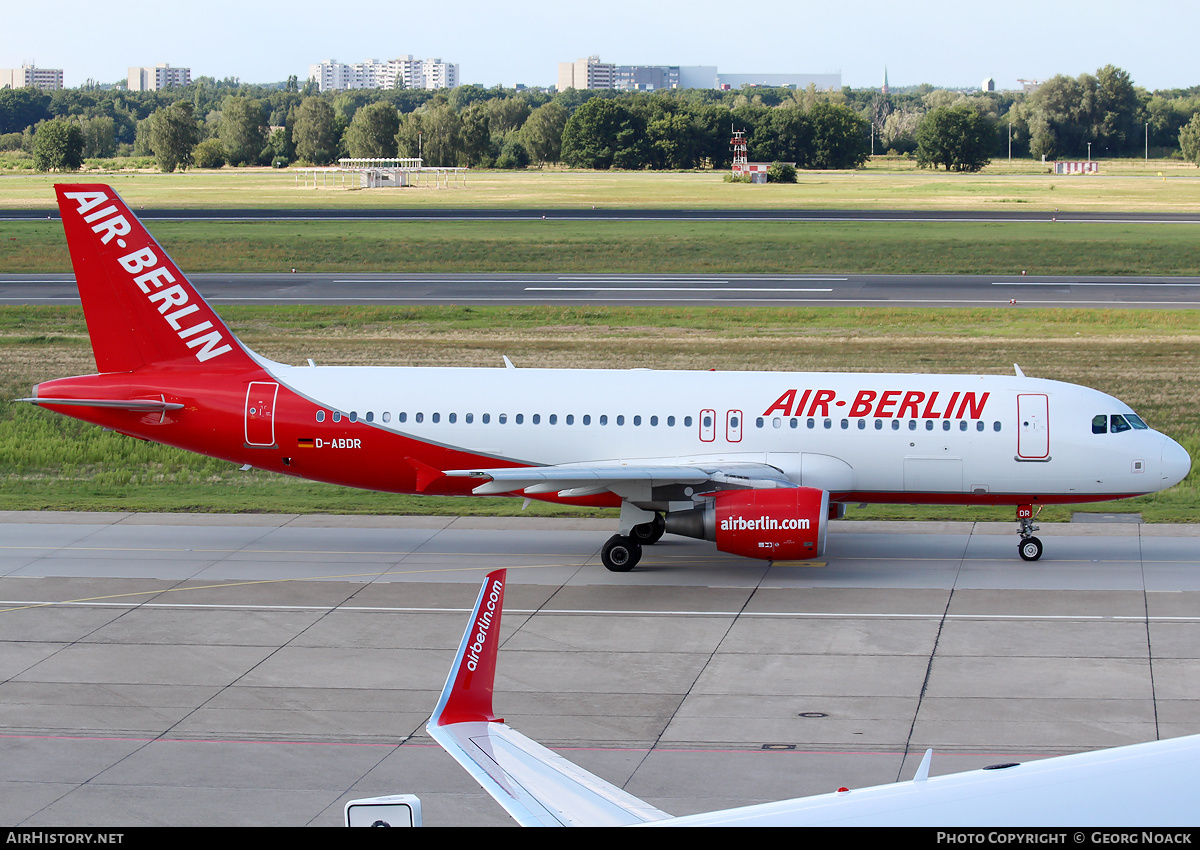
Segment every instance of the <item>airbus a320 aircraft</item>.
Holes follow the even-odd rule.
[[[555,754],[507,725],[493,713],[493,692],[506,571],[497,570],[486,577],[448,677],[426,730],[522,826],[856,826],[1019,827],[1106,826],[1157,827],[1194,825],[1194,783],[1200,771],[1200,734],[1016,764],[1000,764],[969,772],[929,777],[932,751],[927,751],[911,781],[697,814],[676,818]]]
[[[379,491],[436,495],[512,495],[561,503],[620,508],[619,531],[602,547],[602,561],[609,570],[626,571],[666,532],[714,541],[720,551],[771,561],[812,559],[823,554],[828,518],[841,516],[848,502],[1016,505],[1022,558],[1036,561],[1044,548],[1034,533],[1034,509],[1046,504],[1097,501],[1161,491],[1184,479],[1192,460],[1180,445],[1150,427],[1120,400],[1083,386],[1015,376],[527,369],[505,368],[391,368],[291,366],[269,361],[239,342],[110,186],[57,185],[56,193],[99,374],[41,382],[27,401],[133,436],[284,474]]]

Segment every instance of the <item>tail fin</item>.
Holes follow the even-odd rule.
[[[493,715],[492,698],[506,570],[496,570],[487,575],[440,699],[425,729],[522,826],[607,826],[636,824],[668,819],[669,815],[579,767],[510,728]]]
[[[100,184],[61,184],[55,186],[61,216],[99,372],[124,372],[171,361],[211,368],[255,366],[249,354],[111,187]]]

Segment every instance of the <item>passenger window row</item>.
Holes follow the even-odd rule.
[[[607,426],[612,422],[622,427],[628,422],[637,427],[644,425],[674,427],[678,424],[690,428],[693,423],[693,416],[633,416],[617,415],[611,418],[606,413],[595,417],[589,414],[577,417],[573,413],[562,416],[555,414],[501,414],[447,413],[443,421],[449,424],[509,424],[523,425],[527,421],[533,425],[556,425],[560,423],[570,426],[577,424]],[[339,423],[344,418],[353,423],[360,421],[357,411],[346,413],[334,410],[329,415],[332,422]],[[904,427],[899,419],[875,419],[873,427],[877,431],[885,430],[885,422],[890,422],[890,429],[896,431]],[[421,424],[427,420],[424,411],[411,414],[411,422]],[[430,423],[441,424],[444,417],[439,411],[428,414]],[[397,423],[406,424],[410,417],[407,411],[397,412],[395,418]],[[799,429],[802,420],[796,417],[786,419],[789,429]],[[818,419],[810,417],[803,421],[807,430],[817,429]],[[773,429],[783,428],[785,418],[775,417],[769,421]],[[956,420],[960,431],[965,432],[970,429],[971,420]],[[869,419],[856,418],[857,430],[867,430]],[[315,420],[321,424],[326,421],[327,411],[318,409]],[[392,422],[392,413],[385,411],[380,414],[380,421],[386,424]],[[822,429],[833,429],[833,418],[820,419]],[[367,411],[361,421],[372,423],[376,422],[374,411]],[[940,420],[942,431],[952,431],[952,420]],[[926,419],[924,428],[928,431],[936,430],[935,419]],[[851,419],[839,419],[840,429],[849,431]],[[985,431],[985,421],[974,420],[974,429],[979,432]],[[767,419],[758,416],[755,426],[760,429],[767,427]],[[907,420],[907,430],[918,430],[918,420]],[[1003,428],[998,420],[991,426],[998,433]],[[704,422],[706,429],[712,426],[711,417],[706,416]],[[1138,423],[1131,427],[1145,427],[1141,420],[1131,416]],[[1114,416],[1114,431],[1118,430],[1115,421],[1123,417]],[[731,423],[736,429],[738,420],[734,419]],[[1094,420],[1093,431],[1097,433],[1096,425]]]
[[[485,413],[477,415],[473,413],[449,413],[444,416],[439,412],[428,413],[428,421],[434,424],[446,423],[451,424],[509,424],[522,425],[528,423],[534,425],[592,425],[607,426],[611,422],[618,426],[623,426],[630,422],[634,427],[647,424],[651,427],[657,427],[661,424],[667,427],[675,427],[680,424],[684,427],[691,427],[694,421],[692,416],[677,417],[673,415],[664,417],[636,415],[632,416],[618,415],[610,418],[606,413],[598,416],[568,414],[561,416],[557,414],[495,414]],[[329,415],[331,422],[338,423],[344,418],[353,423],[360,421],[357,411],[346,413],[334,410]],[[406,410],[395,414],[396,422],[402,424],[410,422],[410,415]],[[411,422],[420,424],[426,422],[426,414],[422,412],[411,413]],[[368,411],[360,419],[366,423],[376,422],[374,411]],[[392,412],[381,412],[379,421],[386,424],[392,421]],[[320,423],[326,421],[327,411],[318,409],[315,420]]]

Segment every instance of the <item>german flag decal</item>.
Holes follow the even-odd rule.
[[[311,448],[315,447],[315,440],[312,438],[298,438],[297,443],[298,448]]]

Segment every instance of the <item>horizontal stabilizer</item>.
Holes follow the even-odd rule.
[[[134,399],[126,400],[58,398],[33,397],[29,398],[14,399],[16,401],[44,405],[62,405],[122,409],[133,411],[143,411],[158,412],[182,409],[185,405],[178,403],[153,400]]]

